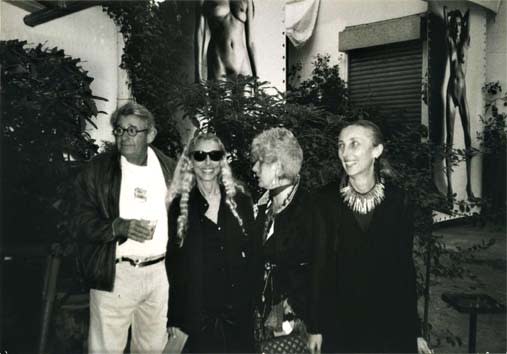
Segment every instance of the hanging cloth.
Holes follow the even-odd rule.
[[[286,32],[289,39],[295,47],[300,47],[310,38],[314,30],[318,12],[320,0],[286,0],[285,16]]]

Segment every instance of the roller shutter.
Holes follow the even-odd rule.
[[[348,82],[350,90],[350,99],[355,105],[366,106],[374,105],[378,107],[383,117],[387,118],[389,123],[397,123],[401,119],[408,123],[421,124],[421,89],[422,67],[422,45],[420,40],[411,41],[373,47],[349,50]]]

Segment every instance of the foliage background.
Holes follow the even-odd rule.
[[[41,329],[41,297],[43,286],[47,255],[54,252],[60,254],[63,249],[70,252],[71,247],[49,248],[55,242],[68,247],[66,225],[69,219],[62,200],[67,196],[72,196],[72,182],[82,161],[87,160],[97,152],[98,147],[85,129],[87,123],[94,126],[94,118],[102,114],[97,109],[95,101],[102,98],[94,96],[89,86],[93,80],[81,66],[81,59],[69,57],[60,48],[47,48],[42,45],[28,46],[24,40],[0,41],[1,95],[1,224],[2,270],[0,276],[2,291],[0,310],[0,348],[14,352],[34,352]],[[65,278],[77,279],[71,261],[62,266],[58,284],[69,292]]]
[[[69,191],[75,166],[79,165],[79,161],[86,160],[97,152],[98,147],[85,129],[87,122],[94,126],[93,118],[102,113],[97,110],[95,100],[104,99],[93,95],[89,84],[94,80],[79,66],[80,59],[69,57],[63,50],[56,48],[45,48],[40,44],[34,47],[28,47],[25,41],[12,40],[0,42],[0,66],[2,70],[1,104],[2,127],[2,235],[5,243],[41,242],[49,245],[51,240],[61,240],[62,210],[58,208],[62,199]]]
[[[176,116],[178,112],[176,99],[180,86],[189,81],[182,70],[186,55],[192,42],[191,37],[182,30],[186,25],[182,20],[188,18],[193,5],[193,1],[167,1],[159,3],[152,1],[114,1],[104,6],[104,10],[114,20],[123,36],[125,43],[124,51],[122,57],[121,67],[127,71],[129,79],[129,86],[136,101],[145,106],[152,112],[155,118],[158,132],[154,145],[163,151],[169,156],[176,157],[181,150],[181,138],[177,127]]]
[[[489,222],[505,230],[507,210],[506,186],[507,142],[507,128],[506,124],[507,116],[507,93],[504,92],[498,81],[488,83],[483,87],[483,91],[486,101],[485,114],[481,119],[484,126],[484,131],[477,136],[480,143],[480,149],[483,155],[483,195],[482,206],[483,210],[482,215],[486,222]]]

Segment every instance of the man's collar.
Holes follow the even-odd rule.
[[[151,146],[148,146],[147,151],[146,161],[146,165],[140,165],[134,164],[128,161],[126,157],[124,156],[118,151],[117,152],[119,155],[120,162],[122,166],[129,166],[144,167],[153,166],[153,165],[158,159],[156,154],[153,150]]]

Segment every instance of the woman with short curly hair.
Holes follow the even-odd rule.
[[[214,133],[200,133],[192,139],[184,150],[177,167],[171,190],[174,196],[169,210],[169,229],[168,262],[167,267],[170,284],[169,322],[171,327],[178,327],[189,335],[186,347],[189,352],[213,352],[222,353],[251,351],[251,306],[249,288],[250,226],[253,220],[253,208],[251,199],[245,192],[243,187],[234,179],[228,162],[224,145]]]
[[[324,270],[320,261],[315,255],[322,254],[319,229],[319,222],[312,206],[311,196],[301,189],[299,183],[299,174],[303,160],[303,151],[295,136],[287,128],[271,128],[256,136],[252,143],[251,153],[254,164],[252,169],[258,179],[259,187],[267,190],[258,203],[258,215],[255,223],[256,235],[256,262],[258,270],[256,280],[257,293],[256,316],[257,320],[256,335],[261,352],[270,352],[269,343],[273,343],[275,337],[285,333],[298,333],[298,343],[293,342],[288,350],[295,352],[303,352],[308,348],[313,353],[319,352],[322,340],[319,324],[317,322],[317,302],[319,290],[314,284],[321,284],[316,279]]]
[[[279,160],[280,173],[277,178],[285,178],[294,183],[299,176],[299,172],[301,168],[303,160],[303,152],[295,136],[288,130],[284,128],[274,128],[265,131],[258,135],[252,142],[252,157],[254,161],[259,161],[259,163],[271,163]]]

